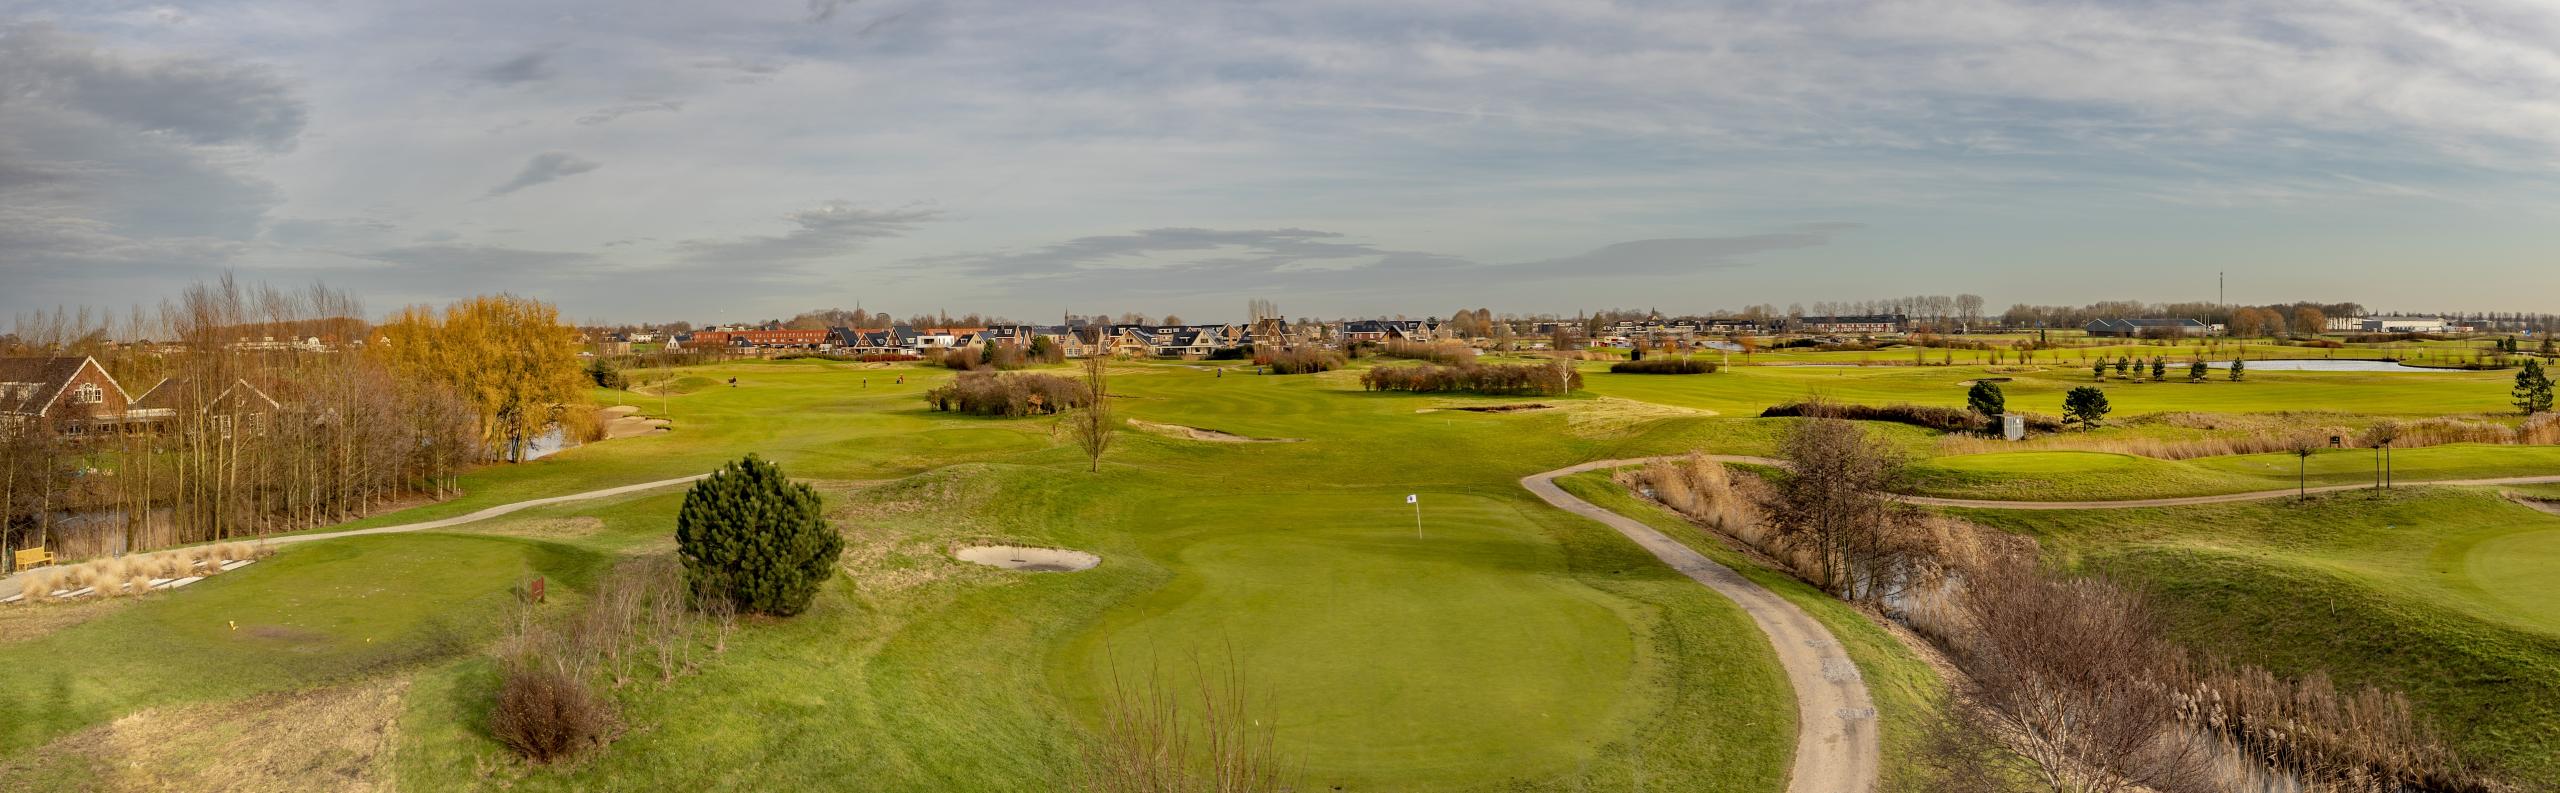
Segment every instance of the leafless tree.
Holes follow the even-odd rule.
[[[1090,395],[1090,402],[1082,409],[1069,417],[1071,433],[1089,458],[1089,472],[1098,472],[1099,461],[1110,445],[1114,435],[1113,414],[1109,401],[1107,361],[1102,355],[1085,358],[1083,363],[1085,384]]]
[[[1978,733],[2005,737],[2021,771],[2055,793],[2119,793],[2141,789],[2167,793],[2210,791],[2206,749],[2181,725],[2179,701],[2167,683],[2176,657],[2139,594],[2099,579],[2046,576],[2029,558],[2013,558],[1969,570],[1960,604],[1967,627],[1949,653],[1969,682],[1969,717]]]
[[[1872,602],[1937,576],[1936,556],[1917,512],[1886,492],[1899,476],[1904,462],[1898,450],[1873,440],[1853,422],[1818,414],[1789,429],[1781,444],[1781,455],[1788,462],[1789,474],[1767,491],[1761,506],[1777,544],[1809,552],[1816,566],[1807,575],[1815,584],[1845,599]]]

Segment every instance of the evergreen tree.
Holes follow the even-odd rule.
[[[1985,380],[1977,380],[1971,387],[1967,396],[1967,402],[1970,409],[1983,416],[1996,419],[2005,412],[2005,396],[1998,384]]]
[[[2119,358],[2115,364],[2115,371],[2120,377],[2128,375],[2132,362],[2130,356],[2128,355]]]
[[[2085,427],[2094,429],[2102,425],[2105,415],[2112,410],[2102,390],[2093,386],[2074,387],[2066,396],[2064,408],[2064,423],[2080,423]]]
[[[2527,415],[2550,411],[2553,405],[2554,397],[2553,381],[2546,375],[2543,365],[2539,360],[2528,358],[2517,375],[2512,393],[2514,403]]]
[[[2165,362],[2165,358],[2155,356],[2151,364],[2151,373],[2154,381],[2161,381],[2165,380],[2167,366]]]
[[[2229,372],[2228,379],[2234,382],[2239,382],[2243,380],[2245,375],[2245,359],[2235,358],[2232,362]]]
[[[819,496],[807,485],[790,482],[777,466],[753,454],[727,465],[690,488],[679,511],[676,537],[689,588],[696,603],[726,600],[739,612],[789,616],[803,612],[833,572],[844,539],[823,519]]]
[[[2094,376],[2102,381],[2105,376],[2108,363],[2102,359],[2093,364],[2092,369]]]
[[[2191,363],[2189,373],[2191,382],[2203,382],[2207,377],[2209,368],[2205,362],[2200,359]]]

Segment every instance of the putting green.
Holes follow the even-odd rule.
[[[1077,642],[1066,673],[1089,692],[1107,691],[1111,677],[1142,677],[1149,668],[1169,674],[1176,691],[1188,691],[1195,662],[1220,668],[1231,655],[1271,698],[1266,712],[1278,721],[1279,739],[1304,761],[1309,781],[1363,788],[1388,783],[1464,789],[1570,767],[1648,708],[1628,697],[1638,664],[1634,637],[1617,599],[1548,571],[1564,568],[1563,552],[1506,501],[1431,493],[1421,538],[1399,498],[1382,495],[1291,497],[1287,521],[1270,521],[1271,510],[1224,501],[1176,499],[1147,507],[1148,521],[1181,519],[1193,524],[1154,543],[1180,571],[1169,585],[1115,609]]]
[[[2472,585],[2504,607],[2503,611],[2519,620],[2560,635],[2560,529],[2508,534],[2484,540],[2470,548],[2463,571]]]

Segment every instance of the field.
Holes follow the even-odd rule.
[[[703,472],[752,451],[819,486],[848,541],[845,572],[801,618],[750,622],[690,675],[617,689],[627,728],[607,752],[565,768],[527,767],[488,739],[483,719],[496,679],[487,644],[523,611],[510,591],[538,574],[560,593],[533,618],[574,608],[614,559],[669,550],[677,490],[546,507],[455,529],[290,545],[269,561],[171,594],[115,603],[0,609],[0,788],[219,786],[254,765],[337,768],[371,782],[423,789],[775,788],[831,779],[864,790],[1001,790],[1070,788],[1103,704],[1121,687],[1240,675],[1306,790],[1779,790],[1790,757],[1795,708],[1768,646],[1739,610],[1604,528],[1549,508],[1516,485],[1521,475],[1593,460],[1692,451],[1768,456],[1790,419],[1756,419],[1763,407],[1812,396],[1856,402],[1961,405],[1969,380],[2001,376],[2016,409],[2058,413],[2062,392],[2095,379],[2070,366],[1749,366],[1690,376],[1613,375],[1585,362],[1586,393],[1527,399],[1362,393],[1353,372],[1253,377],[1250,367],[1155,362],[1115,365],[1116,409],[1144,422],[1292,442],[1226,444],[1129,427],[1094,475],[1055,419],[972,418],[929,411],[919,394],[950,375],[937,367],[745,361],[651,374],[643,391],[596,394],[674,420],[674,429],[467,474],[464,497],[334,528],[398,524],[522,500]],[[2185,637],[2249,661],[2405,687],[2471,749],[2547,786],[2560,770],[2531,752],[2560,738],[2560,621],[2548,583],[2560,552],[2560,520],[2472,489],[2411,490],[2163,510],[1963,513],[1977,521],[2040,538],[2059,563],[2148,582]],[[2189,414],[2326,425],[2451,415],[2506,422],[2506,373],[2263,373],[2241,382],[2106,383],[2117,425],[2076,438],[2207,437],[2222,431],[2140,417]],[[2115,499],[2281,490],[2296,484],[2291,454],[2173,460],[2067,449],[1946,455],[1936,432],[1877,423],[1876,436],[1915,455],[1914,493],[2013,500]],[[1798,603],[1839,635],[1875,691],[1891,769],[1905,769],[1940,681],[1868,617],[1744,559],[1594,473],[1563,480],[1579,496],[1650,523]],[[298,714],[377,744],[164,772],[134,762],[136,735],[173,735],[171,746],[237,752],[257,734],[207,728],[250,712]],[[2462,444],[2397,451],[2399,481],[2560,474],[2560,447]],[[1081,548],[1103,565],[1073,574],[1018,574],[953,561],[953,547],[996,542]],[[2308,461],[2311,485],[2369,482],[2366,451],[2332,450]],[[1887,773],[1888,790],[1917,789],[1906,771]]]
[[[2185,508],[2041,513],[1965,511],[1966,518],[2038,537],[2052,556],[2079,570],[2115,576],[2149,588],[2183,638],[2214,653],[2292,674],[2323,670],[2344,685],[2380,684],[2407,691],[2459,747],[2547,786],[2560,776],[2560,755],[2551,751],[2560,719],[2560,623],[2560,518],[2508,502],[2491,491],[2419,487],[2376,499],[2363,493],[2319,496],[2300,504],[2288,500]]]

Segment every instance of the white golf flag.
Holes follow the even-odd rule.
[[[1409,494],[1406,500],[1408,504],[1418,504],[1418,494]]]

